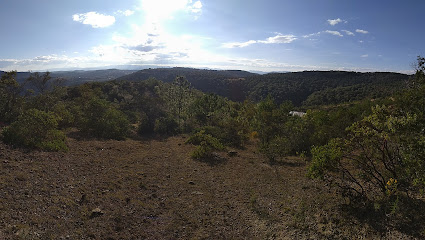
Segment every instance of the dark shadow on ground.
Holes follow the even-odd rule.
[[[270,163],[271,166],[279,166],[296,167],[302,167],[307,165],[306,161],[302,160],[297,160],[281,159],[283,160],[279,160],[271,162]]]
[[[405,197],[399,197],[398,201],[395,205],[395,200],[389,203],[382,203],[378,205],[373,203],[361,205],[357,204],[343,205],[341,209],[343,213],[347,214],[347,217],[352,217],[363,223],[367,224],[377,231],[383,234],[387,233],[389,229],[393,229],[412,237],[420,239],[424,230],[425,224],[425,202],[422,200]]]
[[[213,152],[210,157],[195,159],[198,161],[203,162],[211,166],[215,166],[219,165],[224,164],[228,161],[228,158],[224,157],[217,153]]]

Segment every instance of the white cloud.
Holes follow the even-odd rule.
[[[179,11],[185,11],[190,12],[199,16],[202,12],[202,2],[198,0],[194,4],[192,0],[142,0],[141,2],[143,11],[145,12],[145,19],[149,22],[154,22],[158,23],[168,19],[172,19],[174,14]]]
[[[347,23],[347,21],[342,20],[339,18],[335,19],[328,19],[327,21],[330,25],[334,26],[337,25],[337,24],[342,22]]]
[[[345,34],[350,36],[354,36],[356,35],[352,32],[347,30],[342,30]]]
[[[293,41],[297,40],[297,37],[293,35],[283,35],[279,33],[276,36],[267,38],[266,40],[262,41],[258,41],[259,43],[272,44],[289,43],[293,42]]]
[[[115,13],[126,16],[130,16],[134,14],[135,12],[136,11],[129,10],[121,11],[123,10],[119,10]]]
[[[222,46],[225,48],[241,48],[249,46],[258,42],[255,40],[248,40],[250,41],[242,42],[236,42],[224,43]]]
[[[203,6],[201,2],[202,1],[196,1],[193,5],[189,7],[189,10],[193,13],[200,13],[202,12],[202,8]]]
[[[316,32],[318,33],[307,34],[309,35],[304,35],[303,38],[309,38],[314,36],[318,36],[323,32]]]
[[[73,16],[73,20],[84,24],[90,25],[94,28],[103,28],[108,27],[114,24],[115,22],[115,17],[101,14],[94,12],[86,12],[88,13],[78,14],[74,14]]]
[[[356,30],[357,33],[368,34],[369,32],[365,30],[357,29]]]
[[[343,37],[343,36],[340,32],[336,31],[326,30],[327,31],[323,31],[326,33],[341,37]]]
[[[265,40],[251,40],[244,42],[234,42],[226,43],[222,44],[222,47],[227,48],[240,48],[249,46],[256,43],[271,44],[287,44],[297,40],[297,37],[293,35],[282,35],[282,34],[278,32],[276,36],[270,37]]]
[[[370,56],[367,54],[365,54],[360,56],[363,58],[366,58]]]
[[[306,35],[303,36],[303,38],[309,38],[319,36],[323,33],[331,34],[336,36],[343,37],[343,36],[339,31],[335,31],[327,30],[325,31],[323,31],[319,32]],[[311,39],[309,40],[314,40],[312,39]]]

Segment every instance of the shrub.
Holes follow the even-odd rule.
[[[3,139],[5,143],[13,145],[39,149],[49,151],[67,151],[68,149],[65,143],[66,138],[63,132],[57,130],[58,122],[57,124],[57,119],[53,113],[48,113],[34,109],[30,109],[19,116],[18,120],[13,123],[8,127],[3,130]]]
[[[217,150],[220,151],[225,149],[224,145],[220,143],[220,141],[216,138],[209,134],[205,134],[205,131],[201,130],[190,137],[186,142],[187,143],[191,144],[198,145],[197,149],[191,154],[193,158],[200,159],[204,159],[212,157],[212,153]]]
[[[75,120],[76,118],[74,114],[69,110],[67,105],[65,103],[61,102],[58,102],[53,108],[52,112],[54,113],[58,120],[58,126],[61,128],[66,128],[71,127],[75,125]]]
[[[289,155],[290,146],[289,148],[290,143],[288,139],[283,137],[276,137],[272,139],[266,144],[261,144],[260,148],[260,152],[266,156],[272,164],[276,162],[278,158]]]
[[[406,192],[425,189],[425,170],[423,163],[425,148],[425,137],[421,131],[424,122],[414,114],[397,110],[387,106],[377,106],[372,110],[372,114],[348,128],[348,137],[344,139],[336,139],[321,147],[312,148],[312,161],[309,171],[309,175],[314,178],[321,178],[332,182],[350,196],[356,196],[375,201],[383,199],[395,193],[394,188],[399,192]]]
[[[120,140],[124,139],[127,135],[130,129],[130,124],[125,114],[118,110],[113,107],[110,103],[103,99],[94,98],[83,108],[83,115],[80,123],[79,128],[86,133],[97,137],[115,139]]]
[[[154,132],[158,134],[173,135],[177,133],[178,131],[179,126],[177,122],[173,117],[169,116],[165,117],[161,117],[155,120]]]
[[[154,131],[155,121],[152,121],[146,113],[142,112],[141,115],[140,119],[140,123],[137,130],[138,134],[142,135],[147,134],[152,134]]]

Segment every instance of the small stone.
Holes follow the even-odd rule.
[[[98,217],[104,215],[104,213],[100,208],[96,208],[94,209],[93,209],[91,213],[90,218],[93,218]]]
[[[192,181],[189,181],[190,186],[191,185],[195,185],[196,184]]]
[[[231,150],[228,152],[228,156],[231,157],[233,157],[238,155],[238,152],[233,150]]]

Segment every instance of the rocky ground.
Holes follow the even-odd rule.
[[[0,142],[0,239],[288,239],[398,239],[421,238],[424,232],[405,232],[373,223],[370,219],[356,217],[344,208],[345,200],[340,198],[322,182],[309,180],[305,177],[307,165],[304,159],[296,158],[283,159],[279,164],[271,165],[259,154],[252,143],[244,150],[236,150],[238,155],[230,157],[224,152],[214,161],[204,162],[190,158],[190,153],[195,147],[186,144],[184,135],[161,140],[133,140],[119,141],[79,140],[69,137],[68,142],[71,151],[64,153],[51,153],[13,149]]]

